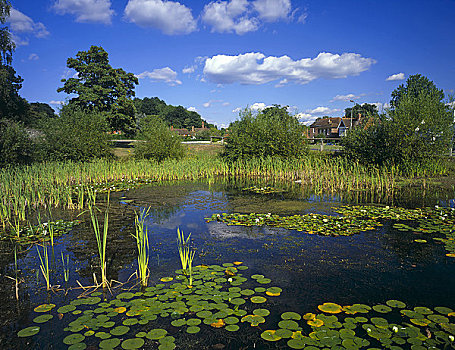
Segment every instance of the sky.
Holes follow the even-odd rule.
[[[219,0],[215,1],[191,0],[168,1],[160,0],[11,0],[13,8],[7,23],[17,46],[13,59],[13,67],[24,80],[20,94],[30,102],[44,102],[56,109],[71,97],[56,90],[63,86],[62,79],[74,76],[75,72],[66,67],[67,59],[76,55],[78,51],[87,51],[92,45],[101,46],[108,52],[111,66],[133,73],[140,79],[135,91],[138,98],[158,97],[168,103],[199,112],[204,119],[223,128],[238,118],[241,110],[247,107],[257,110],[276,104],[286,107],[304,123],[310,123],[320,116],[342,116],[344,109],[356,103],[375,103],[380,111],[387,107],[391,92],[413,74],[423,74],[447,94],[454,94],[455,84],[455,0],[325,0]]]

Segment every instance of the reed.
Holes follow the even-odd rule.
[[[65,264],[65,260],[63,252],[61,252],[61,257],[63,269],[64,282],[65,280],[66,284],[69,280],[69,272],[70,274],[69,265],[69,255],[66,256],[66,262]]]
[[[177,231],[178,241],[178,249],[182,267],[183,273],[189,277],[189,285],[192,286],[193,279],[192,272],[192,264],[195,254],[195,250],[190,248],[190,241],[191,233],[185,238],[183,230],[182,232],[178,227]]]
[[[149,274],[148,262],[149,260],[149,251],[148,230],[145,224],[145,219],[149,214],[150,208],[142,210],[140,215],[136,214],[135,219],[135,234],[132,236],[135,238],[138,250],[138,255],[137,259],[138,265],[138,277],[142,286],[146,287],[148,282]]]
[[[40,250],[37,245],[36,247],[40,261],[40,269],[44,278],[46,282],[46,289],[49,290],[51,289],[50,281],[50,277],[49,258],[47,248],[45,241],[43,241],[43,255],[41,255]]]
[[[91,218],[93,228],[97,243],[99,257],[100,261],[101,277],[101,284],[103,288],[109,287],[106,271],[107,270],[106,259],[107,233],[108,234],[109,208],[109,192],[107,199],[107,206],[105,212],[104,219],[103,230],[101,231],[98,219],[96,213],[97,209],[94,204],[96,201],[96,191],[88,191],[88,208]]]

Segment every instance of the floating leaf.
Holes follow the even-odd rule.
[[[333,303],[327,302],[323,304],[318,306],[318,309],[324,312],[333,314],[342,312],[342,308],[340,305]]]
[[[261,333],[261,338],[262,338],[267,341],[277,341],[283,338],[279,337],[281,336],[276,335],[276,330],[267,330]]]
[[[76,306],[70,304],[62,306],[57,309],[57,312],[60,313],[64,314],[65,313],[70,312],[76,309]]]
[[[157,340],[165,337],[167,333],[168,332],[164,329],[151,329],[147,334],[147,338],[151,340]]]
[[[287,319],[293,320],[297,320],[297,321],[301,319],[301,318],[300,314],[293,312],[285,312],[281,314],[281,318],[284,320],[289,320]]]
[[[36,335],[40,330],[40,327],[38,326],[32,326],[23,329],[18,332],[17,335],[19,337],[28,337]]]
[[[239,326],[235,324],[230,324],[232,325],[227,325],[225,328],[226,330],[231,332],[239,330],[240,327]]]
[[[389,300],[385,303],[389,306],[392,307],[399,308],[401,309],[406,307],[406,304],[400,301],[396,300]]]
[[[173,277],[164,277],[159,280],[162,282],[169,282],[173,280]]]
[[[103,340],[99,343],[99,347],[102,349],[112,349],[120,345],[121,341],[120,339],[116,338],[112,338]]]
[[[253,312],[254,315],[262,316],[264,317],[269,315],[270,313],[270,311],[266,309],[257,309],[253,310]]]
[[[306,347],[306,343],[301,339],[291,339],[289,340],[288,340],[287,344],[290,348],[295,349],[303,349]],[[307,349],[309,348],[308,346]]]
[[[325,323],[320,319],[314,318],[316,319],[310,320],[308,320],[307,323],[308,325],[316,327],[320,327]]]
[[[70,345],[82,342],[85,338],[85,336],[81,334],[72,334],[67,336],[63,339],[63,343],[67,345]]]
[[[33,319],[33,322],[38,323],[44,323],[48,321],[53,318],[53,315],[47,314],[43,314],[45,315],[41,315]]]
[[[298,323],[292,320],[283,320],[278,323],[278,326],[281,328],[292,330],[297,330],[299,327]]]
[[[392,311],[392,310],[389,306],[383,305],[375,305],[372,307],[374,311],[381,313],[388,313]]]
[[[259,296],[254,296],[250,298],[251,302],[254,303],[262,303],[266,302],[267,299],[265,297]]]
[[[186,331],[188,332],[186,333],[193,334],[198,333],[200,331],[200,327],[196,326],[190,326],[192,327],[188,327]]]
[[[34,308],[34,311],[37,312],[47,312],[53,309],[56,305],[54,304],[43,304]]]
[[[128,339],[124,340],[121,345],[123,349],[127,349],[125,350],[132,349],[137,349],[143,346],[145,342],[144,339],[135,337],[137,338]]]
[[[126,334],[130,329],[129,327],[122,325],[118,326],[117,326],[110,331],[110,335],[111,334],[115,336],[120,336]]]

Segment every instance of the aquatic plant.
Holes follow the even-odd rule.
[[[177,228],[178,245],[178,249],[182,267],[183,273],[186,275],[190,275],[190,285],[192,285],[192,263],[194,258],[195,252],[190,246],[190,242],[191,232],[185,239],[184,232]]]
[[[132,236],[135,238],[138,250],[138,255],[137,259],[138,265],[138,277],[142,286],[146,287],[149,275],[148,260],[149,262],[149,251],[148,230],[145,221],[146,218],[149,214],[150,208],[146,209],[148,210],[143,209],[140,214],[135,216],[135,235]]]
[[[68,282],[69,280],[69,272],[70,274],[69,265],[69,255],[66,256],[66,264],[65,261],[63,252],[61,252],[61,257],[63,270],[63,274],[65,282]]]
[[[38,245],[36,245],[36,247],[40,261],[40,269],[44,278],[46,282],[46,289],[49,290],[51,289],[50,280],[50,275],[49,260],[47,248],[45,241],[43,241],[43,255],[41,255]]]
[[[106,261],[106,256],[107,236],[108,232],[109,210],[109,199],[110,195],[108,193],[107,200],[107,206],[105,211],[103,229],[101,233],[99,222],[96,213],[97,209],[94,204],[96,201],[96,191],[88,191],[88,207],[95,236],[97,241],[98,253],[100,261],[101,279],[101,284],[104,289],[109,285],[106,272],[107,268]]]

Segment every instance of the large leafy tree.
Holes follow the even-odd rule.
[[[0,63],[10,65],[12,62],[12,54],[15,49],[15,43],[11,39],[11,34],[7,26],[2,26],[0,29]],[[10,15],[11,3],[7,0],[0,0],[0,24],[5,24],[6,20]]]
[[[363,117],[379,116],[378,115],[378,113],[377,106],[373,104],[363,103],[362,105],[358,104],[354,105],[356,106],[350,107],[345,109],[345,117],[350,118],[351,116],[355,118],[356,117],[361,113]],[[352,111],[352,116],[351,114]]]
[[[128,73],[120,68],[115,69],[109,63],[108,53],[101,47],[95,46],[91,46],[88,51],[80,51],[76,54],[76,58],[68,58],[67,63],[68,68],[74,69],[78,76],[61,80],[65,84],[56,91],[78,95],[70,100],[70,104],[89,110],[94,110],[102,112],[107,112],[109,124],[112,130],[120,130],[128,133],[134,129],[135,113],[135,109],[134,104],[131,98],[135,96],[134,87],[138,84],[138,80],[133,73]]]
[[[402,99],[406,96],[413,98],[417,98],[421,95],[431,95],[441,101],[444,99],[444,95],[443,91],[438,89],[434,83],[426,77],[419,74],[409,76],[407,80],[405,85],[403,84],[399,85],[392,93],[391,96],[392,98],[390,102],[391,108],[393,109],[397,107]]]

